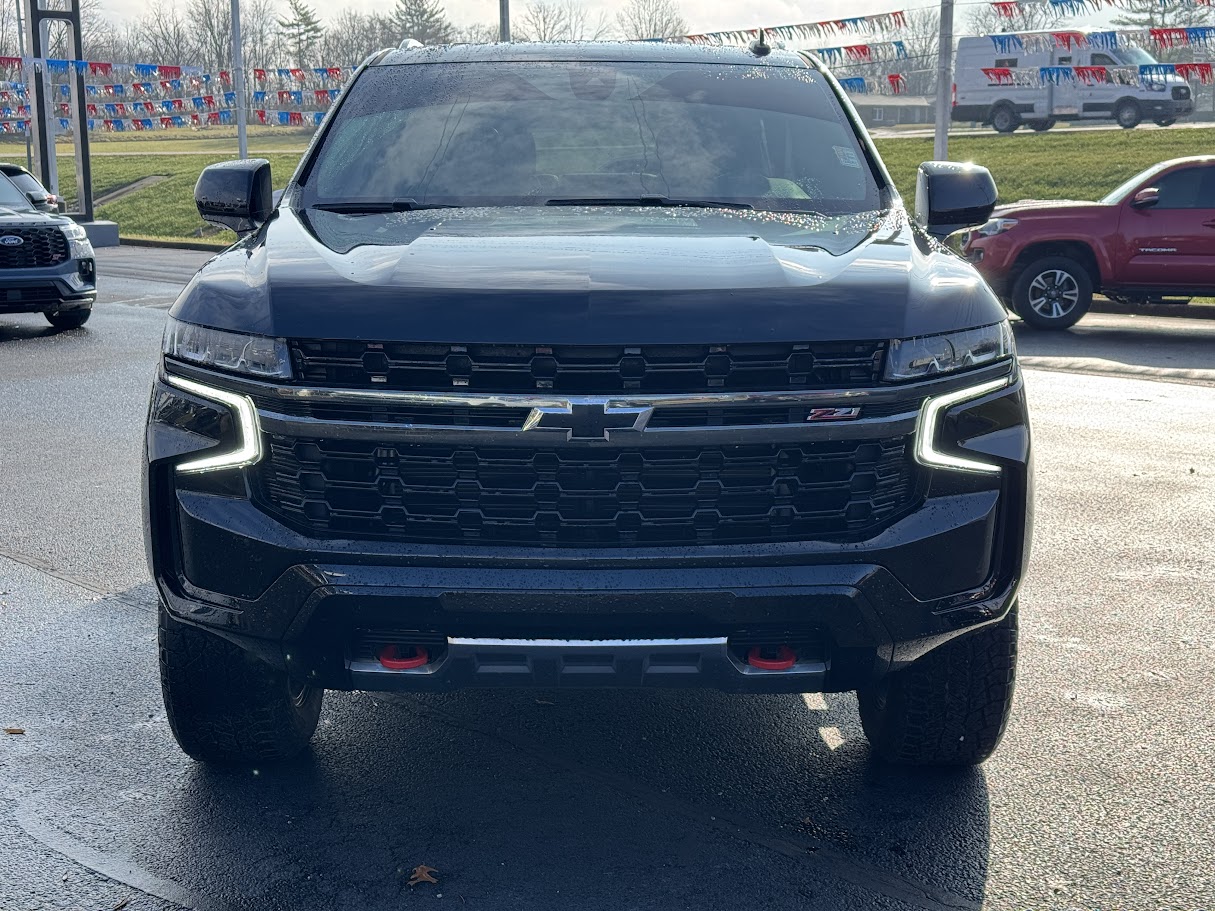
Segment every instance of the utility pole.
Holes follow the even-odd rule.
[[[241,40],[239,0],[231,0],[233,80],[237,106],[237,121],[239,158],[248,159],[246,98],[242,44]]]
[[[934,142],[934,160],[948,160],[948,133],[952,111],[952,56],[954,0],[941,0],[940,13],[939,51],[937,73],[936,116]]]
[[[500,14],[500,41],[504,43],[510,42],[509,0],[499,0]]]
[[[25,24],[21,0],[15,0],[19,46],[19,53],[24,59],[25,55]],[[28,128],[25,132],[26,142],[27,170],[33,171],[32,147],[32,133]],[[23,77],[27,83],[27,93],[32,80],[30,76],[31,71],[27,73],[22,67]]]

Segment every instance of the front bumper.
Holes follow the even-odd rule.
[[[96,299],[95,262],[92,258],[84,260],[67,260],[57,266],[38,268],[6,269],[0,271],[0,313],[52,312],[91,307]]]
[[[1194,105],[1192,97],[1183,99],[1162,98],[1140,102],[1145,119],[1158,120],[1171,120],[1189,116],[1193,113]]]
[[[734,691],[791,692],[856,689],[964,632],[1002,619],[1014,599],[1028,554],[1032,476],[1023,387],[1015,371],[1004,389],[947,411],[944,421],[959,431],[960,451],[999,463],[1000,474],[981,476],[925,467],[921,497],[915,507],[866,540],[845,543],[805,542],[736,546],[587,549],[480,547],[318,539],[288,528],[261,510],[249,493],[244,470],[231,471],[221,485],[185,480],[172,467],[212,442],[174,422],[151,421],[148,428],[145,497],[148,555],[165,606],[179,619],[212,629],[299,677],[329,688],[445,690],[471,686],[568,685],[710,686]],[[765,671],[746,662],[750,648],[778,644],[794,646],[798,660],[789,668]],[[391,669],[376,659],[389,643],[425,647],[430,660],[419,668]],[[914,429],[916,414],[890,419]],[[1010,369],[1006,365],[971,377],[970,382]],[[943,385],[954,389],[969,380],[956,377]]]

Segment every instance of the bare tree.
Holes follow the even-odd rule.
[[[526,5],[523,14],[514,30],[519,39],[527,41],[552,41],[567,40],[569,35],[569,9],[568,5],[548,0],[533,0]]]
[[[241,34],[243,55],[247,66],[267,66],[275,64],[280,60],[281,32],[278,25],[279,11],[276,0],[241,0]]]
[[[969,33],[977,35],[985,35],[1012,32],[1028,32],[1046,29],[1058,24],[1059,17],[1052,5],[1046,3],[1018,4],[1010,16],[1003,16],[995,7],[985,3],[972,9],[967,18],[966,26]]]
[[[608,36],[613,29],[605,11],[600,13],[596,19],[591,19],[585,7],[576,0],[533,0],[526,6],[516,29],[518,37],[523,40],[536,41],[565,41],[600,40]]]
[[[330,21],[320,47],[321,55],[326,62],[344,66],[357,65],[375,51],[397,45],[399,41],[396,24],[388,17],[377,14],[366,14],[349,8],[345,8]]]
[[[500,37],[499,25],[487,23],[474,23],[466,25],[455,27],[452,39],[453,43],[476,44],[486,44],[498,42]]]
[[[18,36],[18,29],[15,4],[0,2],[0,56],[18,56],[20,47],[20,40]]]
[[[193,53],[192,47],[195,37],[195,30],[172,0],[154,0],[141,27],[128,24],[128,31],[134,31],[132,38],[140,35],[141,39],[136,56],[141,52],[151,62],[173,64],[188,62],[187,54]]]
[[[603,40],[611,37],[614,30],[613,24],[606,11],[600,11],[594,19],[590,18],[587,9],[576,0],[566,0],[565,4],[568,11],[569,27],[569,39],[577,41],[588,40]]]
[[[682,36],[688,33],[688,26],[675,0],[629,0],[617,14],[616,21],[618,30],[627,39],[661,38]]]
[[[939,12],[934,9],[909,10],[905,13],[906,27],[900,37],[907,53],[907,59],[886,65],[885,74],[897,73],[903,76],[903,92],[914,95],[932,95],[936,88],[936,67],[940,44],[939,38],[940,24]]]
[[[228,68],[231,62],[231,24],[230,5],[228,0],[187,0],[185,15],[194,36],[194,50],[196,55],[191,62],[210,72]]]

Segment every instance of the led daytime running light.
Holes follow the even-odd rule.
[[[917,428],[914,454],[917,461],[929,467],[997,475],[1001,470],[999,465],[964,458],[939,451],[935,446],[941,415],[950,408],[960,403],[979,398],[1008,386],[1009,377],[998,379],[926,399],[922,407]]]
[[[176,467],[176,471],[184,473],[200,473],[218,470],[244,467],[255,463],[262,458],[261,433],[256,408],[249,397],[208,386],[182,377],[164,375],[165,382],[194,395],[229,407],[236,416],[240,442],[237,448],[230,451],[180,463]]]

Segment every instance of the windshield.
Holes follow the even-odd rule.
[[[1124,46],[1113,52],[1120,60],[1129,65],[1147,65],[1159,63],[1149,52],[1137,47]]]
[[[31,202],[14,184],[7,176],[0,174],[0,206],[13,209],[28,210],[34,209]]]
[[[845,214],[876,210],[883,205],[879,183],[836,97],[821,75],[809,69],[764,66],[621,63],[513,63],[422,64],[368,68],[343,103],[304,180],[303,204],[356,210],[360,202],[409,208],[427,205],[668,204],[716,202],[764,210]]]
[[[1118,204],[1134,190],[1139,186],[1169,166],[1169,162],[1164,162],[1137,174],[1125,182],[1100,200],[1100,204],[1111,205]]]

